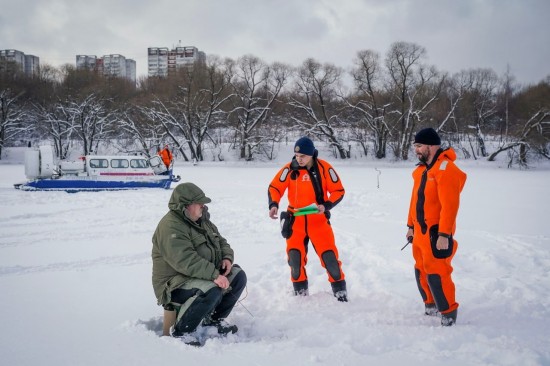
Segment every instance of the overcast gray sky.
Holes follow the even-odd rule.
[[[40,57],[40,62],[58,66],[65,63],[75,64],[76,54],[98,55],[120,54],[137,62],[137,77],[147,76],[147,47],[176,47],[181,40],[181,46],[195,46],[206,53],[235,58],[252,53],[268,62],[281,61],[298,67],[307,57],[349,68],[358,49],[372,49],[384,56],[392,43],[398,41],[412,42],[427,48],[428,62],[443,71],[454,72],[471,68],[491,68],[501,76],[509,66],[517,81],[523,83],[537,83],[550,74],[550,0],[272,0],[9,0],[0,0],[0,49],[15,49]]]

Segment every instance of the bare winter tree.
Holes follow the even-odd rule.
[[[507,143],[500,145],[498,149],[489,156],[488,160],[493,161],[497,155],[504,151],[508,152],[510,166],[516,161],[521,166],[526,166],[528,161],[528,152],[532,151],[546,159],[550,159],[549,147],[550,145],[550,77],[545,81],[538,83],[540,84],[525,87],[510,99],[510,121],[508,139]]]
[[[210,127],[214,126],[227,118],[226,106],[234,95],[234,92],[231,87],[231,82],[234,77],[234,64],[232,60],[228,59],[222,59],[217,56],[213,55],[208,57],[202,80],[205,81],[199,91],[199,97],[195,104],[194,113],[199,127],[197,131],[200,133],[200,141],[204,141],[207,136],[215,147],[219,142],[214,139],[210,134]],[[218,160],[223,158],[218,154]],[[203,159],[201,147],[201,160]]]
[[[230,112],[229,118],[236,121],[236,131],[238,138],[240,154],[241,159],[251,160],[260,146],[273,136],[262,136],[259,132],[259,127],[269,120],[273,106],[280,92],[287,83],[291,70],[288,66],[278,63],[268,65],[256,56],[246,55],[237,60],[232,85],[235,96],[233,100],[233,108]]]
[[[108,138],[114,130],[113,124],[116,114],[107,107],[106,100],[93,94],[92,94],[81,100],[68,100],[60,109],[60,113],[74,128],[75,136],[83,143],[83,155],[87,155],[93,151],[97,151],[97,147],[102,140]]]
[[[464,113],[469,129],[472,131],[478,146],[481,156],[487,157],[488,153],[485,143],[485,129],[493,120],[497,111],[497,104],[496,93],[499,83],[498,77],[494,71],[490,69],[474,69],[466,71],[466,75],[470,78],[470,89],[464,96]]]
[[[498,104],[500,107],[500,115],[502,115],[502,122],[499,127],[500,143],[501,145],[508,140],[508,137],[510,125],[510,117],[509,112],[510,106],[510,102],[514,95],[518,87],[515,82],[515,78],[512,74],[509,65],[502,79],[501,90],[498,94]]]
[[[443,93],[446,97],[446,101],[447,103],[445,116],[439,121],[436,130],[439,131],[445,129],[448,123],[455,121],[455,113],[460,102],[463,98],[465,94],[472,86],[471,80],[466,73],[462,72],[452,75],[452,78],[447,79],[443,85]],[[459,132],[457,127],[455,124],[455,132]]]
[[[145,116],[163,131],[162,135],[176,146],[185,160],[189,160],[184,148],[188,148],[191,153],[191,158],[201,162],[204,158],[203,153],[203,143],[209,136],[209,129],[222,119],[226,112],[223,110],[223,106],[232,95],[228,90],[229,84],[232,77],[232,64],[230,60],[222,60],[215,56],[210,56],[205,65],[196,64],[193,68],[180,70],[184,75],[178,93],[174,99],[169,101],[164,101],[157,98],[153,101],[151,106],[139,108]],[[161,135],[158,131],[154,134]]]
[[[29,130],[30,126],[24,122],[25,120],[30,117],[26,110],[17,102],[21,94],[15,95],[10,89],[2,89],[0,92],[0,159],[1,159],[4,146],[15,139],[18,135],[22,134]]]
[[[461,72],[449,77],[445,78],[441,89],[441,93],[437,100],[433,103],[429,113],[430,120],[436,130],[444,135],[446,140],[453,144],[457,148],[461,149],[464,157],[470,157],[469,147],[463,145],[461,137],[465,131],[466,127],[461,121],[459,107],[465,95],[471,88],[471,81],[466,73]]]
[[[153,122],[155,128],[161,127],[159,128],[163,131],[158,134],[163,135],[177,147],[185,161],[190,161],[184,149],[184,145],[187,144],[193,147],[192,156],[196,157],[196,152],[189,137],[191,133],[191,127],[189,121],[185,120],[185,113],[181,113],[177,105],[182,103],[179,98],[171,102],[164,102],[157,98],[153,101],[151,106],[140,107],[140,110],[146,118]]]
[[[386,157],[386,153],[387,141],[390,129],[386,122],[386,106],[384,95],[381,91],[381,85],[380,83],[383,78],[383,71],[380,65],[380,55],[374,51],[368,50],[363,50],[358,52],[354,61],[354,66],[351,72],[355,86],[355,93],[356,99],[345,98],[346,104],[361,116],[361,124],[366,126],[366,129],[372,133],[374,145],[374,155],[379,159]],[[360,139],[358,135],[356,140],[364,145],[364,139]],[[367,152],[365,144],[363,148],[366,155]]]
[[[74,135],[75,131],[74,119],[69,116],[67,112],[68,106],[59,101],[53,105],[45,104],[35,104],[34,108],[39,130],[53,140],[54,148],[56,156],[61,159],[65,159],[69,150],[73,135]]]
[[[289,105],[297,112],[292,115],[292,119],[303,129],[308,133],[312,134],[319,138],[328,140],[330,146],[337,149],[340,158],[345,159],[349,157],[348,152],[345,148],[337,133],[336,127],[340,124],[340,117],[342,110],[338,104],[339,100],[338,95],[341,83],[342,70],[334,65],[330,64],[323,65],[311,58],[305,61],[299,69],[295,86],[294,95],[290,97]]]
[[[542,109],[535,112],[524,125],[520,135],[516,139],[500,147],[488,157],[488,161],[494,161],[497,155],[504,151],[512,149],[519,148],[518,157],[518,163],[522,166],[527,166],[527,153],[530,147],[529,139],[533,133],[538,137],[534,139],[544,140],[542,144],[543,148],[539,152],[548,159],[550,159],[550,155],[545,147],[550,141],[550,109]],[[511,159],[509,166],[514,162]]]
[[[155,148],[159,146],[160,141],[164,141],[164,131],[159,130],[152,121],[144,117],[140,110],[140,107],[134,107],[132,106],[127,108],[119,114],[118,121],[119,128],[126,134],[132,137],[133,142],[139,144],[140,148],[140,151],[148,157],[151,157],[151,151],[155,151]]]
[[[430,104],[434,102],[440,93],[445,76],[438,73],[435,67],[424,64],[423,60],[426,56],[426,50],[417,44],[404,42],[396,42],[391,45],[386,57],[385,62],[389,77],[387,87],[388,91],[393,97],[392,107],[388,114],[393,116],[391,124],[394,135],[392,143],[395,156],[407,160],[414,129],[417,123],[422,121]]]
[[[496,75],[490,70],[474,70],[464,71],[459,74],[468,81],[468,85],[463,95],[464,102],[458,115],[463,115],[462,124],[466,126],[469,131],[474,131],[473,138],[467,135],[472,154],[475,159],[478,148],[481,156],[489,154],[485,145],[485,135],[489,133],[498,144],[495,157],[502,151],[509,151],[511,142],[517,142],[517,135],[510,133],[515,123],[510,116],[510,104],[517,88],[509,67],[500,81],[496,80]],[[471,155],[463,148],[467,156]]]

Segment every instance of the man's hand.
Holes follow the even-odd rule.
[[[316,206],[318,207],[317,208],[319,212],[317,212],[321,214],[325,212],[325,206],[321,204]]]
[[[414,237],[414,233],[413,229],[409,228],[406,234],[406,238],[408,241],[410,237],[411,238]]]
[[[269,217],[272,219],[278,219],[277,212],[278,214],[278,207],[274,206],[269,210]]]
[[[436,244],[436,248],[439,250],[447,250],[449,246],[449,238],[443,236],[439,236],[437,241]]]
[[[222,262],[220,273],[223,276],[227,276],[227,274],[231,271],[232,265],[231,261],[228,259],[223,259]]]
[[[223,289],[227,289],[228,288],[230,284],[227,278],[228,277],[222,276],[224,275],[219,275],[213,282],[219,287]]]

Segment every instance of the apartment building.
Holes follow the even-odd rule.
[[[148,48],[148,76],[151,77],[157,76],[166,77],[175,72],[181,67],[192,67],[197,62],[206,62],[206,56],[204,52],[198,50],[198,47],[190,46],[183,47],[179,46],[174,48],[171,50],[165,47],[152,47]]]
[[[76,55],[76,65],[77,69],[86,69],[95,71],[107,77],[119,77],[128,79],[134,82],[136,81],[136,63],[133,59],[128,59],[119,54],[113,54],[109,55],[105,55],[99,58],[94,55]]]
[[[0,50],[0,72],[15,72],[16,70],[20,70],[29,76],[38,75],[40,66],[39,63],[39,57],[32,55],[27,55],[20,51],[12,49],[8,49],[6,50]]]
[[[79,69],[86,69],[94,71],[98,71],[98,60],[97,56],[93,55],[77,55],[76,58],[76,68]]]

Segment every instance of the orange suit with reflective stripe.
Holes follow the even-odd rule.
[[[441,313],[449,313],[457,309],[459,304],[455,301],[455,287],[451,275],[453,269],[451,262],[456,252],[458,244],[454,237],[461,193],[467,177],[454,163],[457,154],[450,148],[445,150],[439,150],[430,165],[420,163],[412,174],[414,182],[410,204],[407,225],[414,230],[413,245],[413,256],[415,260],[415,272],[419,290],[426,304],[436,304],[438,309]],[[449,241],[449,248],[445,250],[439,250],[435,247],[439,236],[447,237]]]
[[[312,214],[295,217],[292,227],[292,235],[286,239],[287,247],[287,256],[293,250],[300,251],[300,259],[299,272],[291,272],[291,282],[300,282],[308,280],[305,268],[307,261],[307,246],[310,239],[315,250],[321,261],[322,266],[327,270],[328,278],[331,283],[344,280],[345,276],[342,270],[332,228],[329,219],[329,212],[335,205],[341,201],[345,193],[341,180],[332,166],[326,161],[315,158],[312,169],[300,168],[294,158],[292,162],[285,165],[276,175],[271,182],[268,189],[268,199],[269,207],[278,206],[281,199],[286,191],[288,191],[288,211],[294,213],[296,209],[315,203],[325,205],[326,214]],[[324,253],[334,253],[329,256],[335,259],[335,264],[327,269]],[[313,187],[317,184],[317,190]]]

